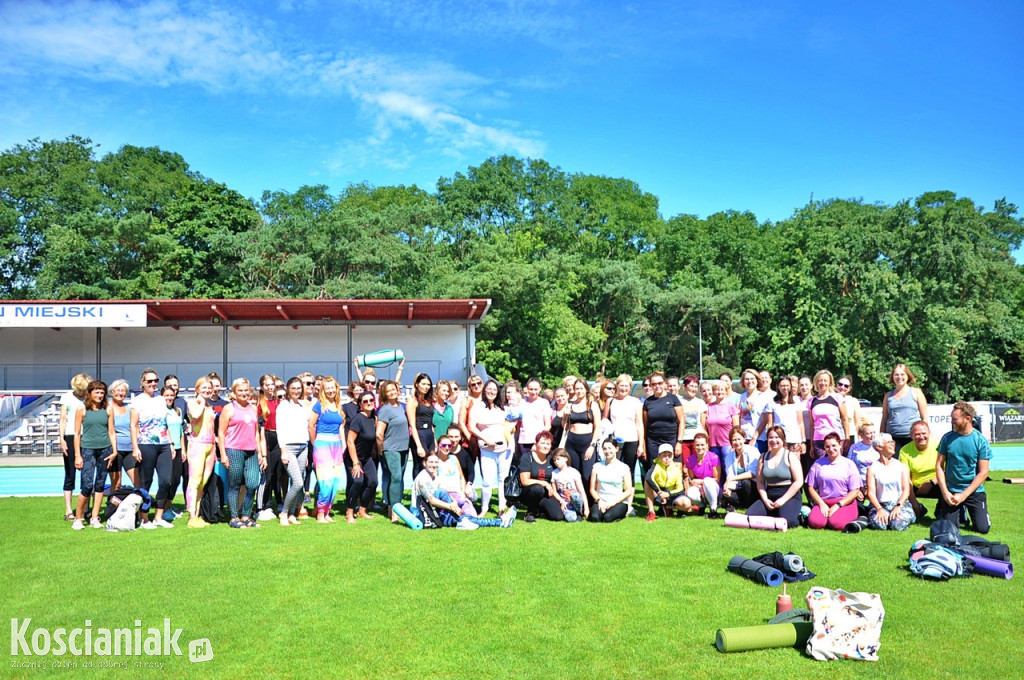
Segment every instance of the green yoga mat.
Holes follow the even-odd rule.
[[[716,636],[716,646],[719,651],[725,653],[805,645],[812,632],[813,627],[810,622],[801,622],[723,629],[718,630]]]

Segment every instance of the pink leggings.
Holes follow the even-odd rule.
[[[819,506],[815,504],[811,511],[808,520],[808,527],[814,529],[821,529],[826,527],[836,530],[842,531],[847,524],[857,519],[858,515],[858,508],[855,501],[841,508],[832,515],[826,519]],[[840,502],[843,497],[830,499],[823,499],[827,506],[831,507]]]

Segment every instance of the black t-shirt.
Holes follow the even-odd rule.
[[[553,474],[553,466],[549,455],[545,463],[538,463],[531,452],[521,458],[520,465],[520,472],[525,472],[529,473],[528,479],[544,481],[550,481]]]
[[[682,405],[676,395],[668,394],[660,398],[649,397],[644,403],[643,410],[647,415],[646,430],[647,437],[663,441],[673,441],[677,438],[679,422],[675,408]]]
[[[350,422],[349,429],[357,434],[355,442],[357,458],[361,461],[368,460],[372,455],[376,440],[376,418],[367,416],[360,412],[355,415]]]

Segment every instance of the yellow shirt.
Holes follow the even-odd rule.
[[[660,489],[671,494],[683,492],[684,488],[682,467],[680,463],[670,463],[669,467],[664,467],[659,458],[651,472],[651,478]]]
[[[911,483],[917,487],[928,481],[934,480],[936,476],[937,452],[937,443],[933,440],[929,440],[927,448],[922,452],[913,441],[904,446],[899,453],[899,457],[908,467],[910,471]]]

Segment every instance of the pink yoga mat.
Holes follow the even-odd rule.
[[[724,522],[726,526],[737,528],[747,528],[785,532],[788,528],[788,524],[785,518],[779,518],[763,516],[750,516],[735,512],[730,512],[725,515]]]

